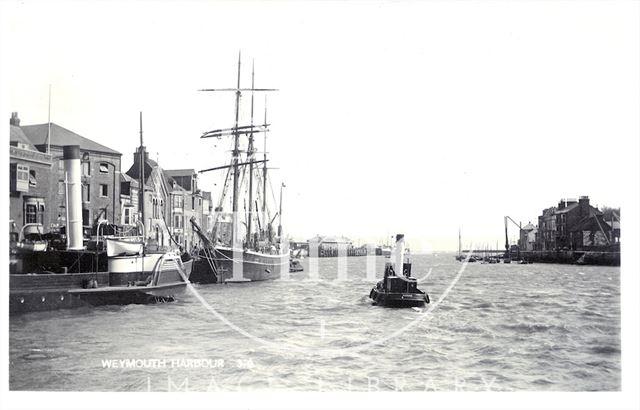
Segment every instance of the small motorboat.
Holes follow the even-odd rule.
[[[369,296],[373,301],[377,305],[392,307],[420,307],[427,303],[431,303],[428,294],[422,291],[417,288],[417,279],[411,276],[411,264],[409,256],[404,251],[404,235],[398,234],[396,237],[396,246],[394,249],[394,253],[391,258],[394,262],[387,262],[385,266],[384,279],[378,282],[375,287],[371,289]]]
[[[299,259],[290,259],[289,262],[289,272],[291,273],[296,272],[300,272],[304,270],[301,264]]]

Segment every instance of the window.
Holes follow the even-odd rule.
[[[131,208],[127,207],[125,207],[124,210],[124,224],[126,225],[130,225],[132,221],[131,220]]]
[[[100,184],[100,196],[103,197],[107,197],[108,195],[108,185],[104,184]]]
[[[64,161],[62,160],[58,160],[58,169],[60,170],[64,170]]]
[[[45,209],[44,198],[39,198],[29,197],[24,199],[24,223],[35,223],[44,224],[44,215]]]
[[[82,197],[84,202],[90,202],[90,184],[84,184],[83,186],[82,184],[82,189],[83,193]]]
[[[202,200],[203,199],[199,198],[199,206],[202,206]]]
[[[91,166],[89,154],[85,152],[82,157],[82,172],[84,176],[90,176],[91,174]]]
[[[65,188],[64,181],[60,180],[58,182],[58,195],[64,195],[65,193]]]
[[[195,197],[192,197],[192,210],[195,210]]]
[[[15,191],[22,192],[28,192],[29,188],[29,180],[30,175],[28,166],[19,164],[16,164],[16,175],[15,173],[16,182]]]
[[[108,173],[108,165],[110,164],[104,163],[100,163],[99,168],[99,172],[102,173]]]
[[[82,214],[83,226],[89,226],[90,224],[90,210],[85,208],[85,209],[82,210]]]
[[[34,170],[30,170],[29,173],[29,186],[31,187],[35,187],[37,186],[36,171]]]
[[[25,223],[36,223],[37,217],[37,206],[34,204],[28,204],[26,205],[25,216]]]

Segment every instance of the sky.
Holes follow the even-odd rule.
[[[395,233],[404,232],[411,248],[420,251],[458,249],[458,230],[462,229],[463,245],[504,247],[504,215],[526,224],[561,199],[588,195],[595,206],[634,207],[638,188],[640,88],[639,2],[462,2],[363,2],[167,2],[1,2],[0,30],[2,117],[17,110],[23,125],[48,122],[48,87],[52,88],[51,121],[122,153],[124,172],[130,166],[138,140],[138,112],[143,111],[145,146],[163,168],[209,168],[227,163],[230,140],[206,140],[198,138],[206,130],[233,126],[234,94],[197,92],[199,88],[235,87],[238,53],[242,51],[242,85],[249,87],[253,60],[256,86],[280,90],[268,95],[268,149],[274,189],[284,182],[283,225],[293,239],[304,240],[316,235],[345,235],[360,243],[382,242]],[[200,188],[217,192],[222,174],[201,174]],[[265,103],[263,94],[255,96],[256,122],[263,121]],[[249,123],[250,95],[242,95],[241,123]],[[516,240],[516,225],[509,225],[510,239]]]

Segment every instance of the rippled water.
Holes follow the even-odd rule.
[[[469,264],[447,297],[431,311],[416,309],[392,309],[372,306],[367,296],[375,281],[366,278],[366,258],[348,258],[344,267],[335,259],[318,260],[320,281],[309,280],[309,260],[304,261],[305,272],[291,274],[292,280],[244,284],[194,286],[198,293],[220,316],[206,309],[189,290],[177,302],[157,305],[92,308],[31,314],[10,318],[10,390],[132,391],[203,390],[242,391],[262,389],[329,391],[417,390],[421,391],[482,390],[550,390],[565,391],[620,390],[620,287],[619,268],[541,264],[527,265]],[[429,276],[419,286],[430,294],[433,307],[456,278],[462,265],[450,254],[413,256],[414,277]],[[139,359],[137,368],[107,368],[105,360]],[[408,328],[386,341],[379,340],[408,324]],[[376,257],[375,264],[380,277],[385,258]],[[222,318],[239,327],[233,330]]]

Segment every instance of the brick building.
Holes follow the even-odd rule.
[[[536,238],[537,249],[545,251],[554,250],[595,250],[619,242],[614,238],[617,234],[619,239],[619,230],[615,233],[611,226],[603,218],[603,213],[597,208],[590,205],[589,196],[581,196],[578,200],[570,199],[563,199],[559,201],[558,206],[545,209],[538,219],[538,230]]]
[[[573,227],[572,226],[571,235],[572,244],[571,249],[576,250],[600,250],[614,246],[617,242],[612,236],[612,229],[610,225],[605,222],[602,213],[600,213],[584,218]]]
[[[556,227],[556,219],[555,215],[556,207],[551,207],[543,210],[542,215],[538,217],[538,230],[536,238],[537,246],[538,250],[551,250],[555,249]]]
[[[82,172],[82,215],[85,234],[99,219],[106,219],[117,224],[120,220],[120,175],[121,153],[79,135],[54,123],[33,125],[19,126],[25,136],[36,149],[43,153],[49,152],[52,162],[48,196],[47,221],[46,231],[66,224],[65,172],[62,158],[63,146],[68,145],[78,145],[80,149]],[[46,139],[50,132],[49,142]]]
[[[561,200],[558,205],[557,209],[555,213],[556,219],[556,247],[560,249],[573,249],[573,241],[574,227],[584,219],[598,214],[602,214],[598,209],[590,205],[588,196],[581,196],[578,201],[574,200]]]

